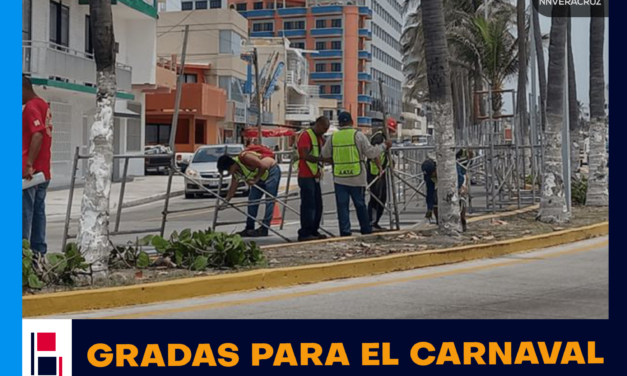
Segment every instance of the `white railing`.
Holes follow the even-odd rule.
[[[301,88],[307,93],[309,97],[314,98],[318,98],[319,96],[320,90],[318,85],[302,85]]]
[[[22,52],[22,72],[38,78],[55,79],[78,84],[95,86],[96,82],[96,66],[93,55],[49,42],[29,41],[23,41]],[[119,90],[128,91],[132,91],[132,67],[118,63],[116,69],[117,86]]]

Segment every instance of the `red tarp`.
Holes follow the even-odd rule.
[[[296,135],[296,132],[293,130],[285,128],[264,128],[262,132],[262,137],[287,137]],[[250,128],[243,131],[243,136],[247,138],[254,138],[258,137],[258,128]]]

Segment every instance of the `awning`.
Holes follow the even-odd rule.
[[[262,132],[262,137],[288,137],[296,135],[296,132],[293,130],[285,128],[281,128],[267,129],[264,128]],[[255,126],[255,128],[250,128],[243,131],[242,135],[247,138],[254,138],[258,137],[258,130]]]
[[[124,100],[119,100],[119,99],[115,101],[114,116],[118,117],[137,118],[141,118],[141,114],[133,111],[128,108],[128,102]]]

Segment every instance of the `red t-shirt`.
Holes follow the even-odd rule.
[[[51,165],[52,129],[52,115],[48,104],[42,98],[34,98],[26,103],[22,113],[23,121],[23,131],[22,135],[23,153],[23,171],[25,170],[28,158],[29,149],[32,137],[36,133],[41,132],[43,136],[42,144],[38,155],[33,165],[35,172],[43,172],[47,180],[51,179],[50,165]]]
[[[307,131],[303,131],[298,140],[297,146],[299,153],[299,172],[298,176],[302,178],[310,178],[315,177],[308,166],[303,154],[301,151],[301,148],[310,149],[312,148],[312,144],[310,136]],[[319,151],[318,155],[320,155],[321,150],[324,143],[324,139],[317,135]]]

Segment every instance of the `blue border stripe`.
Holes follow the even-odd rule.
[[[34,343],[35,345],[34,333],[31,333],[31,342],[30,347],[31,351],[31,355],[30,359],[31,363],[31,375],[34,375],[34,357],[35,359],[34,350]]]

